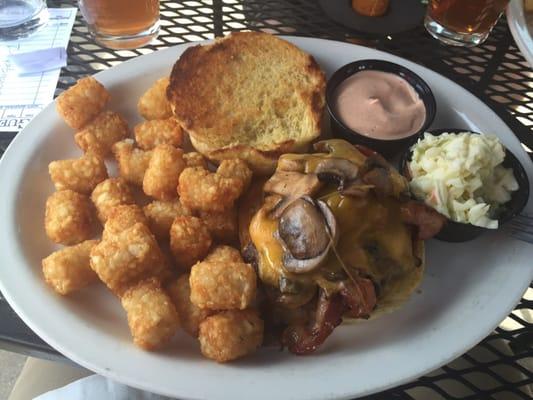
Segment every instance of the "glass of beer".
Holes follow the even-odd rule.
[[[475,46],[481,44],[486,40],[494,26],[503,12],[509,0],[430,0],[428,6],[425,22],[425,27],[432,36],[447,44],[459,46]]]
[[[149,42],[158,35],[159,29],[159,0],[79,0],[79,7],[91,33],[94,37],[96,41],[106,47],[117,49],[128,49],[141,47]]]

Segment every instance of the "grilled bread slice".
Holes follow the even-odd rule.
[[[244,159],[256,173],[265,174],[273,172],[278,158],[282,153],[306,151],[308,143],[319,136],[324,104],[325,76],[313,57],[284,40],[268,34],[253,32],[237,32],[208,45],[191,47],[184,52],[173,68],[167,93],[174,115],[189,134],[194,147],[214,162],[234,158]]]

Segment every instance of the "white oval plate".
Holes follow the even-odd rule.
[[[427,247],[427,272],[420,290],[401,310],[377,320],[339,327],[315,355],[299,357],[273,349],[262,349],[253,356],[230,364],[220,365],[201,357],[196,342],[180,333],[170,348],[154,353],[141,351],[132,344],[124,313],[118,301],[101,286],[88,289],[69,298],[58,297],[43,283],[39,261],[54,249],[45,235],[43,227],[44,203],[53,188],[47,173],[47,166],[50,161],[80,154],[74,144],[72,131],[62,122],[51,103],[13,141],[0,163],[0,197],[4,203],[0,210],[0,253],[4,259],[0,271],[0,290],[18,314],[38,335],[63,354],[86,368],[131,386],[166,395],[192,399],[275,398],[307,399],[350,398],[386,389],[411,380],[458,357],[489,334],[513,308],[533,278],[533,247],[512,239],[500,232],[488,234],[470,243],[454,244],[430,241]],[[436,95],[439,110],[434,127],[461,127],[497,134],[503,142],[522,161],[533,183],[532,163],[511,131],[486,105],[456,84],[431,71],[403,59],[367,48],[338,42],[306,38],[287,38],[313,55],[329,75],[340,66],[357,59],[376,58],[393,61],[412,69],[427,81]],[[111,108],[124,113],[131,123],[137,122],[135,107],[137,99],[157,78],[169,73],[171,66],[187,46],[179,46],[134,59],[96,75],[112,94]],[[527,210],[533,210],[531,199]]]
[[[511,32],[519,49],[530,65],[533,69],[533,39],[532,35],[533,29],[533,16],[526,17],[523,0],[511,0],[506,11],[508,24]]]

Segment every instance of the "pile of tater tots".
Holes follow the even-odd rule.
[[[51,241],[64,246],[44,259],[42,265],[45,281],[59,294],[66,295],[101,281],[119,299],[126,313],[134,343],[146,350],[160,349],[169,343],[180,328],[198,339],[202,355],[220,362],[236,359],[254,351],[263,342],[263,323],[255,307],[257,286],[256,273],[251,265],[244,262],[238,249],[238,230],[235,203],[251,183],[252,173],[245,162],[237,159],[223,161],[213,173],[201,154],[182,150],[186,134],[174,118],[166,98],[167,77],[160,79],[142,95],[138,103],[138,111],[145,120],[133,127],[133,135],[125,119],[116,112],[106,109],[110,96],[105,87],[92,77],[85,77],[57,98],[57,112],[73,130],[74,141],[84,153],[79,158],[53,161],[49,165],[49,174],[57,190],[46,201],[45,226],[46,234]],[[106,163],[110,166],[114,159],[118,167],[118,176],[110,177]]]

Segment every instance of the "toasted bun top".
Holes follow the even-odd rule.
[[[262,156],[276,158],[283,152],[301,150],[312,140],[319,136],[324,104],[325,76],[313,57],[286,41],[268,34],[255,32],[238,32],[216,41],[211,45],[189,47],[174,65],[171,75],[167,95],[176,118],[189,133],[193,143],[203,153],[215,159],[224,159],[224,149],[239,149],[232,156],[251,148]]]

